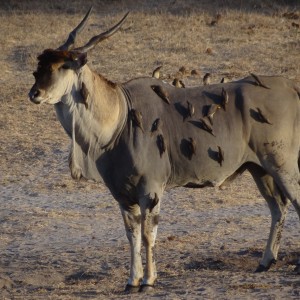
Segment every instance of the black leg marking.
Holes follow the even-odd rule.
[[[151,213],[153,209],[158,203],[159,201],[159,199],[156,193],[155,192],[155,196],[152,200],[151,198],[151,201],[149,209]]]
[[[134,294],[139,292],[140,290],[140,286],[134,286],[127,284],[124,291],[125,294]]]
[[[255,271],[255,273],[265,272],[269,270],[272,265],[276,264],[276,260],[274,259],[268,264],[270,265],[266,266],[260,264]]]
[[[142,284],[140,287],[139,292],[142,293],[150,293],[154,292],[154,288],[155,289],[153,285]]]

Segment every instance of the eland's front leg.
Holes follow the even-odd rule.
[[[150,193],[143,197],[140,202],[142,216],[141,220],[142,236],[143,243],[145,247],[146,255],[146,261],[143,281],[141,291],[147,291],[153,287],[157,276],[154,254],[153,250],[154,250],[155,243],[159,218],[161,193]]]
[[[126,234],[130,244],[131,254],[131,258],[130,275],[126,289],[127,292],[133,292],[138,291],[141,282],[143,277],[143,271],[141,255],[141,214],[140,209],[138,205],[134,205],[129,208],[124,209],[121,205],[121,210],[126,230]]]

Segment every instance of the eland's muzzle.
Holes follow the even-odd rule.
[[[40,104],[41,103],[41,99],[40,101],[39,97],[41,93],[39,90],[34,87],[33,86],[28,95],[31,102],[32,102],[36,104]]]

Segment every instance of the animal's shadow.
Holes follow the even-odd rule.
[[[188,263],[185,264],[185,269],[190,270],[224,270],[229,269],[229,266],[223,261],[218,259],[208,258],[208,259],[201,261],[197,260],[193,260]]]
[[[206,91],[203,91],[203,95],[210,99],[211,100],[216,104],[221,104],[223,98],[221,94],[217,94]]]
[[[173,104],[175,105],[174,106],[177,111],[182,117],[183,121],[187,118],[189,113],[188,110],[187,106],[185,107],[182,103],[178,102],[177,102]]]
[[[99,282],[99,281],[104,279],[108,275],[107,272],[90,272],[80,271],[76,273],[70,275],[65,278],[65,283],[70,284],[76,284],[82,281]]]
[[[202,108],[202,114],[203,118],[205,116],[207,116],[209,110],[211,105],[204,105]]]
[[[208,152],[208,156],[213,160],[218,162],[219,156],[219,152],[214,150],[210,147],[209,147],[207,151]]]
[[[192,121],[188,121],[188,122],[198,128],[203,129],[204,129],[201,121],[197,121],[191,120]]]
[[[190,141],[186,140],[188,139],[183,138],[181,141],[180,146],[181,153],[187,158],[191,161],[192,155],[190,151]]]
[[[261,118],[260,113],[259,115],[258,111],[255,110],[251,108],[249,109],[250,115],[255,121],[262,123],[264,123],[264,122]]]

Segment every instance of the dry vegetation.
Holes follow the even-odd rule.
[[[97,47],[89,57],[89,64],[107,78],[121,82],[135,77],[149,75],[156,66],[163,64],[162,72],[166,79],[174,78],[180,67],[199,70],[200,76],[184,75],[186,86],[200,84],[203,73],[212,72],[215,83],[225,76],[234,80],[252,72],[269,75],[282,75],[295,80],[300,86],[300,1],[219,0],[189,1],[178,0],[162,1],[129,0],[115,1],[22,1],[0,1],[1,89],[0,106],[0,299],[131,299],[131,296],[123,296],[122,292],[128,273],[129,251],[117,205],[104,186],[88,182],[74,182],[70,178],[67,166],[68,139],[57,121],[52,107],[31,105],[26,96],[33,82],[32,72],[36,66],[36,55],[46,48],[55,48],[65,39],[69,30],[75,26],[90,5],[94,4],[94,11],[88,28],[78,40],[83,43],[94,34],[107,28],[129,10],[131,14],[120,32]],[[157,245],[158,274],[159,278],[157,289],[148,299],[300,299],[300,277],[292,273],[295,254],[300,248],[300,230],[296,214],[291,210],[285,230],[279,262],[268,274],[253,274],[265,244],[270,220],[268,209],[247,174],[225,191],[176,189],[167,193],[164,201]]]

